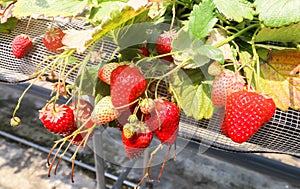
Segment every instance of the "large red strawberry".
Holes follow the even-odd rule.
[[[216,76],[213,82],[212,89],[212,102],[215,106],[220,107],[221,107],[225,106],[226,100],[230,94],[237,91],[241,91],[245,89],[245,82],[243,78],[239,74],[227,69],[224,69],[220,75]]]
[[[115,108],[112,103],[110,95],[105,97],[103,97],[95,106],[93,111],[91,115],[91,118],[94,123],[101,124],[106,124],[116,119],[117,119],[120,114],[121,113],[117,110]]]
[[[161,142],[166,144],[171,145],[176,141],[180,118],[180,112],[178,107],[172,102],[160,99],[155,101],[155,107],[150,116],[146,116],[146,123],[148,126],[150,130],[154,131],[157,137]]]
[[[240,143],[244,142],[251,138],[253,134],[257,132],[263,125],[269,121],[274,114],[276,109],[275,103],[271,98],[267,98],[260,94],[254,92],[242,91],[238,91],[240,92],[235,92],[230,95],[227,100],[225,109],[226,111],[225,119],[223,124],[225,124],[221,130],[225,129],[224,133],[226,134],[226,127],[227,129],[227,133],[230,138],[235,142]]]
[[[55,104],[55,106],[52,104],[48,104],[39,111],[39,118],[43,124],[44,124],[45,128],[54,133],[62,135],[71,131],[74,129],[74,118],[73,109],[66,105],[63,105]]]
[[[98,78],[102,81],[108,84],[109,86],[110,84],[111,74],[113,70],[117,68],[120,65],[117,63],[108,63],[110,64],[106,64],[99,69],[98,72]]]
[[[55,52],[63,52],[64,50],[60,48],[64,46],[62,43],[62,40],[65,35],[65,33],[59,28],[51,28],[51,29],[45,32],[43,39],[43,43],[46,48],[50,51]]]
[[[126,153],[127,156],[131,159],[133,159],[139,157],[150,144],[153,138],[153,136],[152,132],[147,129],[146,127],[144,128],[140,128],[139,125],[140,125],[138,121],[137,123],[129,123],[125,125],[123,130],[122,133],[122,140]],[[128,132],[128,127],[127,127],[129,124],[129,127],[133,127],[131,132]],[[136,124],[137,126],[136,128],[134,125],[131,124]],[[143,127],[144,124],[141,124],[142,126]]]
[[[111,99],[113,104],[116,108],[125,107],[132,103],[144,93],[146,89],[147,83],[145,78],[138,68],[133,65],[122,65],[113,70],[111,74],[111,84],[110,89]]]
[[[33,44],[29,36],[24,34],[22,34],[17,36],[16,36],[12,42],[11,46],[12,48],[12,52],[15,57],[19,59],[24,57],[27,53],[31,51],[33,47]]]

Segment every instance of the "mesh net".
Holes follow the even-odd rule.
[[[300,156],[300,125],[299,121],[300,115],[300,111],[290,110],[285,112],[278,110],[276,112],[272,119],[257,132],[249,141],[242,144],[235,143],[221,133],[220,124],[224,114],[224,111],[220,110],[215,112],[211,119],[205,119],[198,121],[182,113],[179,132],[179,136],[211,147],[228,151],[241,152],[262,152],[283,153]],[[30,21],[30,28],[28,33],[33,39],[35,43],[34,49],[25,57],[21,59],[15,59],[11,51],[11,42],[14,37],[24,32],[27,22],[21,22],[17,25],[16,29],[9,34],[0,34],[0,81],[4,82],[13,83],[23,82],[32,79],[28,76],[35,72],[36,66],[47,56],[52,55],[42,44],[42,35],[51,25],[51,21],[43,19],[35,19]],[[105,40],[96,47],[96,51],[100,49],[104,43],[103,49],[104,55],[101,60],[106,61],[111,58],[116,48],[115,44],[108,40]],[[53,24],[58,26],[63,29],[86,29],[85,23],[77,20],[69,21],[63,22],[56,22]],[[68,77],[68,81],[72,84],[77,76],[76,71]],[[76,55],[78,59],[82,60],[85,55]],[[96,63],[89,62],[89,65],[98,64]]]

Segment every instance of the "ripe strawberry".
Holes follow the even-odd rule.
[[[92,113],[91,116],[92,121],[97,124],[105,124],[117,119],[120,114],[118,110],[116,110],[112,103],[111,98],[110,96],[105,96],[107,97],[104,97],[96,104]]]
[[[130,134],[127,133],[129,133],[126,128],[127,128],[127,125],[125,125],[123,130],[122,133],[122,140],[126,153],[127,156],[131,159],[133,159],[139,157],[150,144],[153,138],[153,134],[146,128],[142,129],[144,127],[143,125],[141,129],[140,127],[138,122],[132,124],[137,124],[138,126],[132,130],[131,130]],[[134,132],[134,129],[136,129],[136,132]],[[135,127],[131,125],[130,127]]]
[[[224,121],[227,128],[227,133],[230,138],[235,142],[240,143],[244,142],[251,138],[252,135],[259,130],[261,126],[268,122],[275,112],[276,108],[274,103],[272,99],[268,99],[262,95],[255,93],[256,92],[238,91],[240,92],[235,92],[230,95],[227,100],[225,109],[226,109],[225,121]]]
[[[177,134],[179,125],[180,117],[180,113],[179,109],[173,102],[169,102],[165,100],[160,99],[160,100],[155,101],[155,107],[153,111],[151,113],[150,118],[146,116],[146,121],[145,121],[151,131],[155,131],[154,132],[158,138],[162,143],[166,143],[168,145],[172,145],[175,141],[177,137]]]
[[[86,129],[91,128],[94,124],[92,120],[90,118],[93,111],[93,107],[91,104],[84,100],[76,100],[70,104],[71,109],[73,109],[74,117],[75,121],[75,125],[77,128],[85,124],[84,128]]]
[[[15,57],[19,59],[24,57],[28,52],[32,50],[33,46],[33,44],[29,36],[25,35],[26,34],[23,34],[16,36],[12,42],[11,47],[12,45],[12,52]]]
[[[128,105],[134,101],[143,94],[146,89],[147,83],[145,78],[137,67],[134,67],[134,65],[122,65],[113,70],[111,74],[111,85],[110,89],[111,99],[113,104],[116,108],[121,107]]]
[[[108,63],[110,64],[106,64],[99,69],[98,72],[98,78],[102,81],[110,85],[111,75],[112,71],[118,67],[120,65],[117,63]]]
[[[55,104],[55,106],[52,104],[48,104],[39,111],[39,118],[43,124],[44,124],[45,128],[54,133],[58,134],[62,134],[62,135],[69,132],[74,129],[74,116],[73,111],[69,106],[65,105],[63,105]]]
[[[45,32],[43,39],[43,43],[46,48],[50,51],[55,52],[63,52],[64,50],[59,48],[65,46],[62,44],[62,40],[65,35],[65,33],[59,28],[51,28],[51,29]]]
[[[144,47],[139,47],[138,50],[139,50],[141,55],[148,57],[149,57],[150,53],[148,49],[149,48],[142,46]]]
[[[221,107],[225,106],[226,100],[230,94],[237,91],[241,91],[245,89],[245,82],[243,78],[238,73],[234,73],[234,72],[230,70],[224,69],[220,75],[216,76],[213,82],[212,89],[212,102],[215,106],[220,107]]]
[[[157,53],[161,55],[164,54],[170,53],[172,49],[171,45],[174,37],[176,34],[177,33],[173,30],[169,31],[164,31],[158,38],[156,42],[156,47]],[[173,62],[173,59],[171,55],[167,56],[165,56],[161,58],[169,62]]]

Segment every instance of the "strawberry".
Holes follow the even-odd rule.
[[[140,104],[140,109],[143,114],[150,114],[154,108],[154,106],[155,104],[153,99],[149,98],[146,98],[142,100]]]
[[[119,66],[114,70],[112,71],[111,76],[111,85],[110,90],[111,98],[113,105],[117,108],[126,106],[132,103],[144,93],[146,89],[147,83],[145,78],[137,67],[134,67],[134,65],[121,65],[123,66]]]
[[[148,49],[149,48],[142,46],[144,47],[139,47],[138,49],[141,55],[146,56],[144,57],[149,57],[150,53]]]
[[[108,84],[109,86],[110,84],[110,79],[112,71],[118,67],[120,65],[117,63],[108,63],[110,64],[106,64],[99,69],[98,72],[98,78],[102,81]]]
[[[16,36],[12,42],[11,47],[12,45],[12,52],[15,57],[19,59],[24,57],[27,53],[31,51],[33,47],[33,44],[29,36],[24,34],[22,34],[17,36]]]
[[[237,91],[241,91],[245,89],[245,82],[243,78],[239,74],[227,69],[224,69],[221,74],[216,76],[213,82],[212,89],[212,102],[215,106],[220,107],[221,107],[225,106],[226,100],[228,96],[232,93]]]
[[[104,97],[96,104],[92,113],[91,116],[92,121],[97,124],[105,124],[117,119],[120,114],[118,110],[116,110],[112,103],[111,97],[109,96],[105,96],[107,97]]]
[[[45,32],[43,39],[43,43],[46,48],[50,51],[55,52],[63,52],[64,50],[60,48],[64,46],[62,43],[62,40],[65,35],[65,33],[59,28],[51,28],[51,29]]]
[[[178,107],[172,102],[160,99],[155,101],[155,107],[153,111],[151,112],[150,117],[146,115],[146,121],[145,121],[148,126],[150,130],[154,131],[154,132],[159,140],[163,143],[167,144],[168,145],[172,145],[175,141],[177,137],[178,128],[179,126],[180,116],[180,112]]]
[[[122,132],[122,141],[128,158],[133,159],[139,157],[150,144],[153,138],[153,136],[152,132],[147,129],[144,125],[145,124],[140,124],[140,122],[137,122],[133,123],[129,123],[124,126],[124,128]],[[127,128],[131,126],[131,129]]]
[[[240,92],[235,92],[231,94],[228,98],[225,109],[226,109],[225,118],[225,125],[224,130],[227,126],[227,133],[230,138],[235,142],[240,143],[244,142],[251,138],[251,136],[255,133],[266,123],[267,123],[274,114],[276,109],[276,107],[273,100],[270,97],[269,99],[260,94],[254,92],[242,91],[238,91]]]
[[[58,134],[62,134],[62,135],[71,131],[74,129],[74,116],[73,111],[69,106],[65,105],[63,105],[55,104],[55,106],[52,104],[48,104],[39,111],[39,118],[43,124],[44,124],[45,128],[54,133]]]
[[[172,49],[171,45],[174,37],[176,34],[177,33],[173,30],[169,31],[165,31],[160,35],[156,41],[156,49],[157,53],[161,55],[164,54],[170,53]],[[173,63],[173,59],[171,55],[167,56],[165,56],[161,58],[165,60]]]

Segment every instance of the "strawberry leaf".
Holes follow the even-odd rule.
[[[194,5],[193,9],[191,13],[189,22],[188,27],[189,32],[196,38],[199,39],[205,38],[211,31],[214,26],[218,20],[214,15],[214,11],[215,7],[212,1],[213,0],[205,0],[199,5]]]
[[[296,110],[299,110],[300,106],[300,78],[298,73],[300,68],[299,69],[300,60],[299,62],[300,53],[296,51],[292,52],[283,51],[279,51],[270,57],[271,60],[267,63],[262,65],[260,69],[260,78],[256,78],[259,84],[258,88],[257,86],[258,91],[271,97],[272,97],[277,107],[283,111],[287,111],[289,107]]]
[[[270,41],[285,42],[300,42],[300,23],[296,23],[298,24],[292,24],[288,26],[284,27],[277,28],[263,27],[259,32],[256,37],[256,42]]]
[[[17,19],[13,17],[11,18],[10,18],[7,20],[8,21],[2,24],[0,24],[0,33],[8,33],[13,30],[14,30],[18,22],[18,19]]]
[[[86,95],[93,96],[95,95],[95,90],[96,82],[98,77],[98,73],[99,65],[95,65],[93,66],[89,66],[80,68],[82,69],[79,74],[75,81],[75,84],[79,89],[82,95]]]
[[[75,16],[82,12],[86,6],[88,2],[88,0],[37,0],[33,1],[23,0],[19,0],[15,3],[15,7],[13,11],[14,16],[19,17],[24,17],[34,15],[45,15],[50,17],[53,16],[62,16],[64,17]]]
[[[181,64],[185,64],[184,68],[191,69],[200,67],[208,63],[212,59],[223,63],[224,59],[223,52],[219,49],[213,46],[209,45],[205,45],[203,41],[201,40],[195,39],[191,37],[187,31],[183,28],[178,32],[178,36],[177,37],[173,39],[172,46],[172,51],[174,52],[178,51],[180,52],[174,54],[173,56],[174,60],[177,65]]]
[[[171,85],[172,88],[177,97],[179,107],[182,109],[187,116],[192,116],[195,120],[200,120],[204,118],[207,119],[211,117],[213,113],[213,106],[210,97],[211,97],[210,90],[211,87],[209,85],[202,82],[205,78],[200,69],[196,69],[194,70],[190,70],[180,71],[175,75],[173,75]]]
[[[253,18],[254,11],[251,8],[249,4],[247,4],[243,3],[238,0],[214,0],[214,2],[219,12],[220,12],[229,20],[233,20],[238,22],[242,22],[244,18],[247,19],[252,20]]]
[[[278,27],[290,25],[290,24],[299,22],[300,20],[300,11],[299,13],[300,1],[298,0],[256,0],[254,3],[255,7],[256,5],[256,10],[259,15],[259,18],[266,26],[271,27]]]

